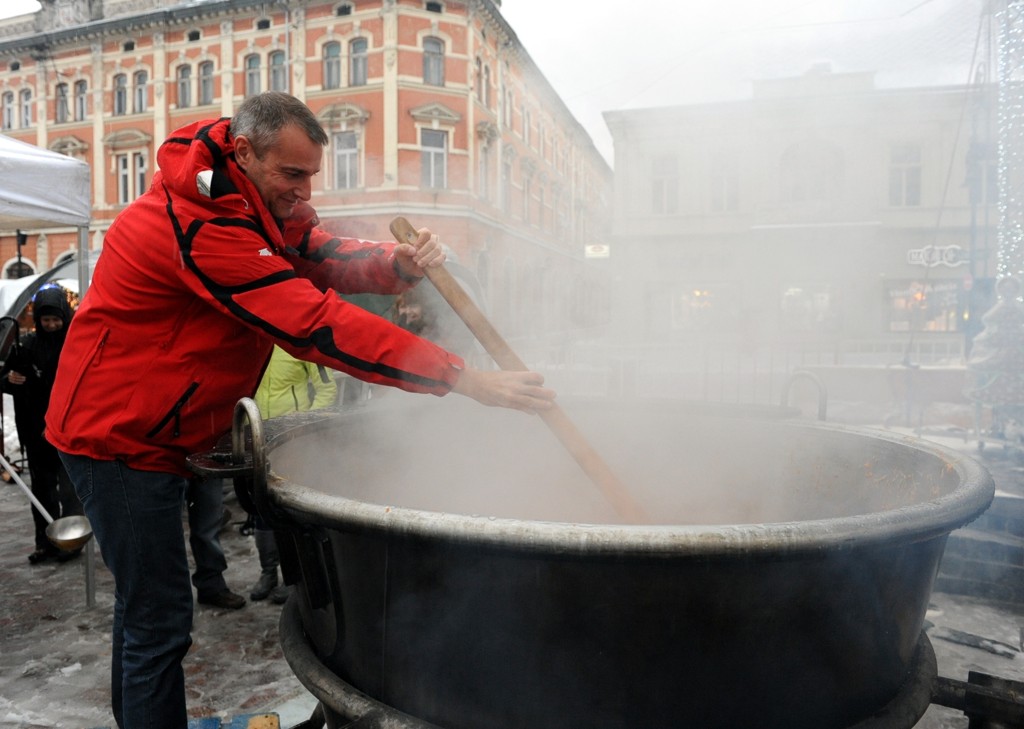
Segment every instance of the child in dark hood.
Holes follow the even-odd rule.
[[[22,450],[27,457],[32,492],[53,518],[84,513],[56,450],[44,437],[44,417],[48,407],[58,363],[72,315],[67,291],[58,285],[46,285],[33,296],[34,330],[24,335],[6,362],[0,381],[3,391],[12,394],[15,408],[15,423]],[[47,520],[33,507],[35,530],[35,550],[27,557],[33,565],[53,559],[64,561],[77,555],[81,551],[61,552],[46,537]]]

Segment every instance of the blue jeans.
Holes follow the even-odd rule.
[[[183,669],[181,663],[190,646],[193,605],[182,518],[187,480],[179,475],[135,470],[118,461],[101,461],[60,452],[63,461],[94,532],[101,554],[115,581],[111,685],[113,714],[120,729],[184,728],[187,724]]]

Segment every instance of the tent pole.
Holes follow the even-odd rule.
[[[78,258],[77,262],[79,286],[79,296],[83,297],[89,284],[90,277],[89,272],[89,256],[88,237],[89,231],[88,226],[80,226],[78,229]]]

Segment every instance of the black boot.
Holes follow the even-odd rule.
[[[250,599],[254,601],[260,601],[266,599],[271,593],[274,588],[278,586],[278,573],[279,557],[275,538],[272,530],[256,529],[254,535],[261,568],[261,574],[259,579],[252,589]]]

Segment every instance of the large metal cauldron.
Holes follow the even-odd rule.
[[[883,433],[779,419],[745,417],[676,402],[600,402],[567,404],[566,409],[651,517],[651,525],[621,525],[536,417],[484,408],[460,399],[412,398],[417,407],[395,419],[387,408],[298,423],[267,439],[271,476],[262,508],[275,511],[286,552],[299,559],[298,608],[310,648],[332,672],[371,698],[445,729],[739,727],[824,729],[851,726],[883,709],[907,681],[947,534],[985,511],[994,493],[991,478],[974,460],[932,445]],[[388,394],[397,406],[411,398]]]

